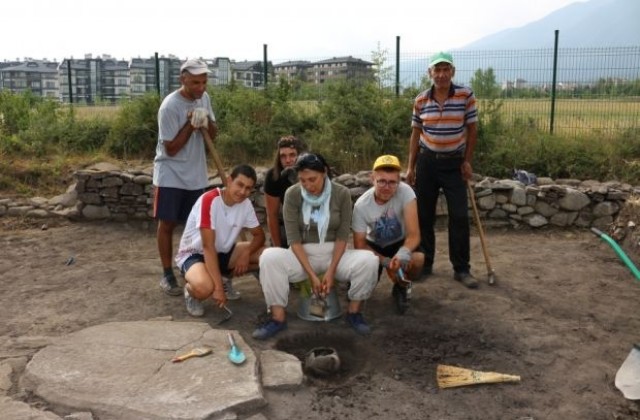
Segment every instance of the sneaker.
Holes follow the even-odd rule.
[[[462,284],[468,288],[473,289],[477,288],[478,287],[478,283],[476,279],[468,272],[455,272],[454,275],[454,279],[461,282]]]
[[[233,288],[232,279],[230,278],[224,277],[222,278],[223,282],[223,288],[225,292],[226,296],[228,300],[236,300],[240,299],[241,295],[241,293],[237,291]]]
[[[405,313],[409,306],[407,294],[407,288],[397,285],[399,284],[394,284],[392,290],[392,297],[393,297],[397,312],[401,315]]]
[[[355,331],[357,333],[361,335],[368,335],[370,332],[370,328],[364,319],[361,313],[357,312],[358,313],[348,313],[346,317],[346,321]]]
[[[265,340],[274,336],[279,332],[287,329],[287,321],[280,322],[275,320],[271,318],[264,324],[258,328],[252,333],[252,337],[259,340]]]
[[[202,317],[204,314],[204,308],[201,302],[190,295],[186,287],[184,289],[184,295],[186,306],[187,311],[191,316],[198,317]]]
[[[174,275],[164,275],[160,281],[160,286],[164,293],[171,296],[180,296],[182,293],[182,288],[178,285],[177,280]]]

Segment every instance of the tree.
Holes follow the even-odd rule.
[[[387,49],[381,49],[379,41],[377,45],[377,50],[371,52],[374,72],[374,76],[379,88],[382,89],[389,86],[393,84],[393,66],[386,66],[388,58],[389,52]]]
[[[494,71],[492,67],[489,67],[485,72],[481,69],[477,69],[470,81],[471,86],[474,93],[478,98],[489,99],[497,98],[500,93],[500,88],[496,81]]]

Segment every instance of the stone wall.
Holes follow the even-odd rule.
[[[489,226],[524,226],[539,228],[548,225],[563,227],[591,227],[606,228],[612,224],[628,198],[640,193],[640,188],[617,182],[604,182],[563,179],[538,178],[536,185],[526,185],[514,180],[502,180],[476,176],[474,191],[480,215]],[[126,221],[152,221],[153,192],[151,170],[122,170],[110,164],[98,164],[91,168],[75,172],[75,182],[66,193],[49,199],[37,197],[26,200],[0,199],[0,215],[41,218],[53,216],[60,216],[72,219]],[[362,171],[356,174],[345,174],[335,177],[335,181],[350,188],[354,202],[371,184],[369,178],[370,171]],[[264,170],[258,170],[258,188],[251,198],[260,220],[265,221],[264,195],[260,192],[264,177]],[[447,215],[445,198],[441,195],[438,205],[438,215]],[[211,178],[210,187],[221,185],[219,178]]]

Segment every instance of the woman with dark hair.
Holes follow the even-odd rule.
[[[287,242],[282,215],[282,204],[284,200],[285,191],[296,182],[295,171],[292,169],[298,157],[305,147],[303,142],[294,136],[284,136],[279,139],[273,167],[268,170],[265,176],[264,187],[267,224],[271,239],[272,246],[287,248]]]
[[[267,305],[271,310],[271,319],[254,331],[253,338],[266,339],[287,328],[286,317],[286,308],[288,301],[289,283],[296,283],[309,279],[314,295],[321,297],[327,297],[337,281],[350,282],[348,293],[349,300],[346,321],[357,333],[365,335],[371,331],[360,312],[361,303],[369,297],[377,283],[378,259],[370,250],[347,249],[352,215],[352,204],[349,190],[342,185],[332,182],[328,176],[329,168],[324,158],[317,154],[304,154],[299,156],[294,167],[299,180],[285,192],[283,214],[285,228],[290,247],[286,249],[274,247],[265,250],[260,259],[260,281]]]

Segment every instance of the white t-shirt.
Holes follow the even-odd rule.
[[[362,233],[366,233],[366,239],[381,247],[385,247],[404,239],[405,235],[404,207],[411,201],[416,199],[415,193],[411,187],[404,182],[400,182],[396,192],[388,202],[381,205],[375,202],[373,187],[366,191],[356,202],[354,206],[352,221],[352,228],[353,232]]]
[[[178,267],[182,267],[188,257],[196,253],[203,254],[203,247],[200,229],[208,228],[215,231],[215,248],[218,253],[228,253],[232,248],[242,228],[254,228],[260,225],[251,201],[247,199],[230,207],[224,203],[220,189],[216,188],[205,193],[198,198],[191,211],[186,224],[175,260]]]

